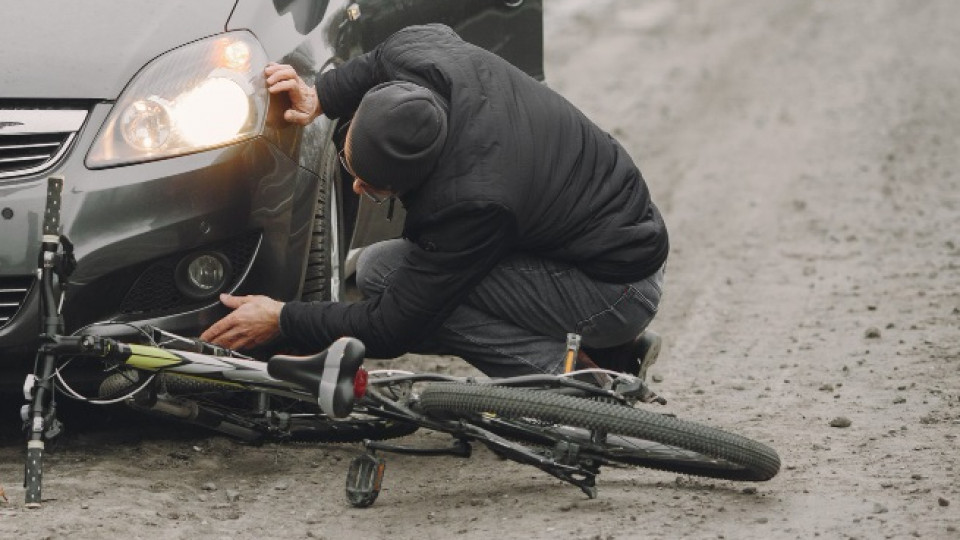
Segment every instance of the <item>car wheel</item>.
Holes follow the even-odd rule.
[[[343,266],[345,252],[343,243],[342,218],[342,197],[340,191],[340,176],[336,148],[332,141],[326,144],[322,155],[319,169],[320,185],[312,229],[312,233],[301,297],[302,301],[339,301],[344,297]]]

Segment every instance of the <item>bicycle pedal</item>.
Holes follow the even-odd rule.
[[[385,465],[384,460],[370,453],[366,453],[358,456],[352,460],[348,472],[346,483],[346,496],[352,506],[362,508],[371,506],[379,496]]]
[[[663,405],[667,403],[666,399],[660,396],[650,389],[646,383],[638,378],[633,377],[628,379],[622,378],[616,379],[613,390],[629,398],[633,398],[643,403],[657,403]]]
[[[63,431],[63,423],[55,417],[45,422],[46,428],[44,435],[45,440],[50,441],[55,439],[61,435]]]

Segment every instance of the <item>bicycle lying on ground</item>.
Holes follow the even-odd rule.
[[[44,442],[61,431],[55,413],[55,392],[100,404],[123,402],[135,408],[202,425],[245,440],[276,440],[363,441],[366,451],[353,460],[347,473],[346,494],[350,503],[361,508],[373,504],[379,493],[386,464],[377,452],[470,457],[472,443],[481,443],[502,457],[536,467],[579,488],[590,497],[597,497],[596,478],[602,466],[636,466],[721,479],[764,481],[776,476],[781,460],[772,448],[747,438],[638,407],[639,403],[662,402],[639,377],[597,369],[574,371],[560,375],[536,375],[491,379],[386,370],[368,372],[362,368],[364,347],[357,339],[343,338],[319,354],[305,357],[275,356],[264,363],[217,346],[146,327],[132,330],[123,339],[109,336],[124,328],[115,324],[90,326],[71,336],[62,335],[63,321],[58,311],[54,275],[64,284],[72,267],[69,242],[57,235],[60,179],[50,179],[40,272],[43,329],[35,372],[27,378],[23,416],[29,434],[25,480],[27,507],[40,505]],[[91,358],[103,360],[107,373],[98,398],[90,400],[74,392],[62,375],[67,363]],[[450,434],[454,443],[442,448],[411,447],[382,441],[414,432],[420,427]],[[570,345],[567,360],[577,351]]]

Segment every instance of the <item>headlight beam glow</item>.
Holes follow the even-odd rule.
[[[249,119],[250,105],[247,95],[236,82],[225,78],[212,78],[204,81],[197,87],[181,95],[176,99],[172,109],[176,127],[180,135],[185,141],[198,146],[207,146],[228,142],[238,135]]]

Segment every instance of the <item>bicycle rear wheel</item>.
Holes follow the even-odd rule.
[[[578,459],[595,458],[600,464],[613,462],[698,476],[735,480],[764,481],[774,477],[780,469],[780,458],[773,449],[761,443],[718,429],[631,407],[537,390],[454,383],[434,383],[424,388],[419,399],[424,413],[440,416],[460,415],[503,435],[549,449],[559,442],[576,444]]]

